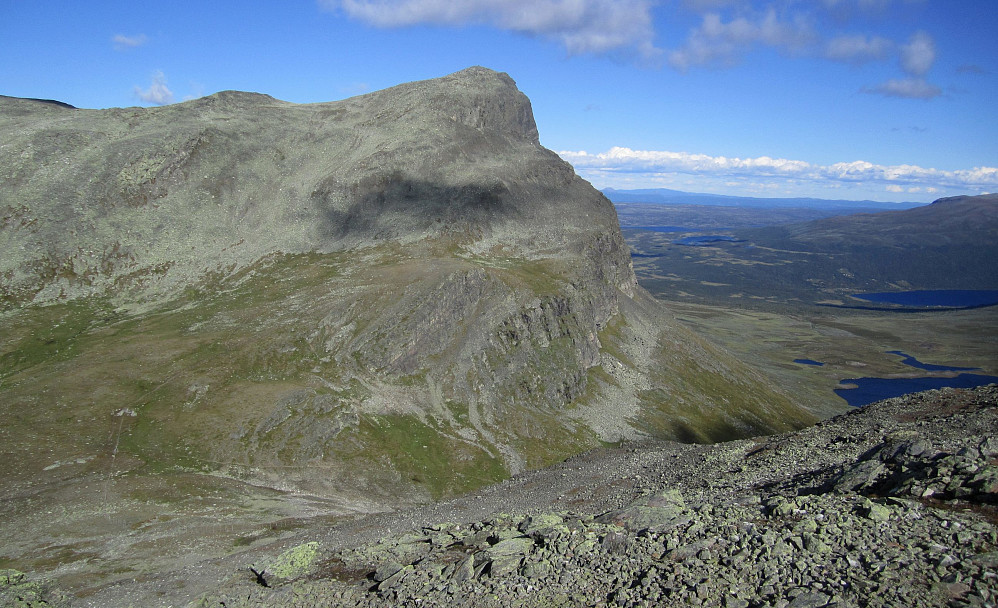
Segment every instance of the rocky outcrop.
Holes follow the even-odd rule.
[[[634,485],[594,501],[575,501],[573,510],[556,510],[521,492],[545,479],[564,477],[556,468],[495,490],[513,496],[506,504],[526,504],[529,512],[498,513],[472,522],[429,524],[405,533],[332,550],[306,574],[278,589],[253,589],[248,580],[229,592],[204,597],[227,605],[366,606],[625,606],[670,605],[806,607],[845,606],[986,606],[998,601],[998,545],[995,434],[998,429],[998,386],[970,390],[947,389],[878,403],[797,434],[697,448],[672,445],[641,446],[565,465],[581,475],[614,469],[613,459],[630,460]],[[451,516],[461,512],[461,503],[454,503]],[[326,534],[331,544],[343,537]]]

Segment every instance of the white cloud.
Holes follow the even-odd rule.
[[[861,160],[823,165],[818,165],[803,161],[764,156],[755,158],[736,158],[681,152],[638,150],[622,147],[614,147],[606,152],[592,154],[585,151],[560,151],[559,155],[574,166],[584,177],[589,176],[606,182],[617,176],[628,175],[641,175],[649,182],[666,175],[685,174],[715,179],[753,179],[773,183],[806,183],[826,188],[848,185],[883,188],[891,193],[918,187],[928,192],[938,192],[947,189],[978,191],[994,190],[998,183],[998,167],[976,167],[972,169],[949,171],[910,165],[880,165]]]
[[[733,65],[741,55],[757,45],[769,46],[785,51],[799,51],[814,43],[816,36],[804,18],[800,18],[790,21],[780,19],[771,7],[762,15],[754,20],[744,17],[737,17],[727,22],[717,13],[707,13],[703,15],[701,25],[692,31],[684,46],[669,53],[668,61],[674,68],[684,71],[694,66],[720,65],[725,66]]]
[[[829,59],[854,64],[860,64],[872,61],[884,60],[889,56],[895,45],[892,41],[876,36],[869,37],[861,35],[844,35],[829,40],[825,45],[824,56]]]
[[[935,41],[926,32],[917,32],[910,37],[908,43],[901,46],[900,51],[900,60],[902,68],[907,74],[916,77],[922,77],[929,71],[934,63],[936,55]]]
[[[931,99],[941,95],[941,89],[927,81],[926,76],[934,65],[937,53],[934,38],[924,31],[915,32],[903,43],[873,34],[840,31],[848,24],[862,23],[872,18],[888,18],[895,12],[906,11],[925,0],[823,0],[819,2],[764,3],[753,0],[683,0],[684,7],[701,15],[702,22],[691,30],[685,42],[667,53],[668,64],[683,73],[695,67],[732,67],[753,50],[762,47],[775,49],[785,54],[808,56],[857,65],[897,58],[905,76],[864,88],[863,92],[898,98]],[[764,10],[757,10],[762,3],[769,6]]]
[[[333,10],[341,10],[349,16],[378,27],[398,27],[422,24],[452,25],[483,24],[528,35],[552,39],[560,43],[571,53],[600,53],[624,49],[635,50],[645,57],[653,57],[660,53],[653,45],[654,33],[651,14],[652,0],[355,0],[320,0],[320,5]]]
[[[936,51],[935,43],[931,36],[924,32],[919,31],[913,34],[907,43],[899,46],[899,61],[902,69],[908,76],[907,78],[891,79],[877,86],[864,88],[863,92],[877,94],[890,97],[927,100],[940,96],[942,92],[940,88],[928,82],[925,77],[935,63]]]
[[[148,42],[148,37],[144,34],[140,34],[133,36],[128,36],[121,34],[117,34],[111,38],[114,50],[122,51],[137,47],[142,46]]]
[[[878,94],[888,97],[894,97],[914,99],[923,99],[927,100],[941,95],[941,89],[927,82],[921,78],[907,78],[905,79],[892,79],[877,86],[863,89],[863,92]]]
[[[149,88],[144,90],[137,86],[135,87],[134,92],[139,99],[145,102],[157,105],[166,105],[174,102],[174,95],[167,86],[165,75],[160,70],[153,74],[152,82]]]

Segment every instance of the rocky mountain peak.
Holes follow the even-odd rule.
[[[142,273],[145,287],[182,284],[221,267],[240,267],[274,251],[295,252],[336,249],[400,238],[413,238],[471,228],[484,237],[505,226],[505,236],[522,243],[541,238],[563,243],[581,232],[610,232],[622,244],[613,207],[554,154],[540,147],[529,100],[506,75],[477,66],[439,79],[410,83],[338,102],[297,105],[256,93],[225,91],[200,99],[159,108],[130,108],[68,112],[51,104],[0,98],[0,134],[3,140],[0,209],[4,210],[2,229],[9,248],[0,265],[0,294],[10,301],[71,299],[122,277]],[[148,280],[150,268],[163,269]]]
[[[480,66],[474,66],[441,78],[404,84],[361,97],[374,99],[402,114],[413,112],[434,112],[456,123],[495,135],[522,138],[532,143],[538,144],[538,133],[529,99],[517,87],[515,82],[508,74],[494,71]]]
[[[79,529],[90,536],[89,515],[111,522],[104,507],[132,509],[134,493],[158,492],[161,471],[191,479],[160,497],[165,503],[213,492],[222,478],[239,493],[285,492],[321,497],[328,515],[384,510],[455,495],[609,442],[649,436],[708,441],[797,428],[813,418],[747,365],[686,329],[637,286],[613,205],[555,154],[539,145],[529,102],[508,76],[478,67],[331,103],[294,104],[251,93],[228,92],[165,107],[75,111],[0,99],[0,358],[0,417],[7,421],[0,501],[21,513],[78,511],[73,505],[38,507],[66,496],[92,496],[83,489],[97,477],[110,480],[101,503],[80,504]],[[58,524],[44,518],[31,520],[39,539]],[[106,529],[107,540],[129,535],[127,527]],[[11,104],[29,111],[4,114]]]

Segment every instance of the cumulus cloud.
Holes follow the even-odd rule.
[[[144,34],[140,34],[132,36],[129,36],[121,34],[116,34],[111,39],[114,49],[118,51],[122,51],[137,47],[142,46],[148,42],[148,37]]]
[[[936,192],[945,189],[992,191],[998,186],[998,167],[976,167],[972,169],[949,171],[910,165],[880,165],[861,160],[823,165],[814,164],[804,161],[763,156],[755,158],[738,158],[681,152],[636,150],[624,147],[614,147],[606,152],[592,154],[585,151],[562,151],[557,153],[583,174],[606,177],[612,174],[642,174],[649,177],[665,174],[686,174],[716,178],[745,178],[803,182],[826,187],[834,187],[846,184],[876,186],[892,192],[918,187],[928,192]]]
[[[902,69],[908,76],[907,78],[891,79],[877,86],[864,88],[862,92],[878,94],[888,97],[928,100],[939,96],[942,92],[940,88],[928,82],[925,77],[932,67],[936,58],[936,49],[934,39],[928,34],[919,30],[910,37],[908,42],[899,46],[899,61]]]
[[[320,5],[333,10],[339,10],[351,17],[378,27],[398,27],[422,24],[452,25],[483,24],[528,35],[556,40],[571,54],[598,53],[626,49],[633,50],[648,58],[661,53],[653,44],[654,34],[651,13],[652,0],[349,0],[320,0]]]
[[[758,10],[765,3],[754,0],[683,0],[683,7],[700,15],[701,23],[692,29],[684,43],[665,54],[670,66],[682,72],[698,67],[730,67],[736,65],[754,49],[771,48],[786,54],[813,57],[855,65],[897,59],[904,76],[863,88],[863,92],[891,97],[928,100],[940,96],[941,90],[926,79],[936,60],[936,44],[932,36],[923,31],[916,32],[903,42],[872,34],[841,31],[845,25],[860,23],[871,18],[885,18],[895,11],[909,10],[912,5],[925,0],[823,0],[815,2],[768,3],[766,10]],[[864,19],[853,19],[862,14]]]
[[[922,77],[930,70],[935,61],[936,55],[935,41],[926,32],[917,32],[910,37],[908,43],[901,46],[900,51],[900,58],[902,69],[908,74],[914,77]]]
[[[146,90],[136,86],[134,90],[137,97],[144,102],[159,105],[166,105],[174,102],[174,93],[167,87],[166,78],[162,71],[158,71],[153,74],[151,86]]]
[[[756,45],[768,46],[785,51],[798,51],[812,44],[817,39],[815,34],[803,18],[792,20],[781,20],[774,9],[770,8],[760,16],[754,19],[742,16],[725,22],[719,13],[710,12],[703,15],[701,25],[693,30],[683,46],[669,53],[668,61],[674,68],[685,71],[694,66],[719,65],[724,66],[733,65],[742,54]]]
[[[878,94],[888,97],[892,97],[914,99],[931,99],[941,95],[941,89],[938,87],[927,82],[921,78],[908,78],[904,79],[891,79],[886,82],[876,86],[863,89],[863,92]]]
[[[825,45],[824,54],[826,58],[836,61],[854,64],[859,64],[886,59],[891,53],[895,46],[893,42],[887,39],[877,36],[868,37],[863,35],[844,35],[829,40]]]

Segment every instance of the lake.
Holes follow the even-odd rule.
[[[823,366],[825,363],[817,361],[810,359],[796,359],[792,362],[796,363],[813,366]]]
[[[962,373],[954,377],[881,378],[867,377],[841,380],[842,384],[855,384],[857,388],[844,388],[834,389],[835,393],[846,401],[849,405],[858,407],[881,400],[921,391],[946,387],[959,388],[970,388],[994,383],[998,383],[998,376]],[[887,353],[903,357],[902,363],[908,366],[928,371],[969,371],[980,368],[947,366],[923,363],[912,356],[900,351],[887,351]]]
[[[888,354],[894,354],[903,357],[902,363],[909,366],[928,371],[972,371],[980,368],[968,367],[958,367],[923,363],[917,360],[916,358],[901,351],[887,351]]]
[[[856,298],[871,302],[921,308],[973,308],[998,305],[998,290],[913,290],[900,292],[884,292],[852,294]]]
[[[703,246],[718,242],[743,242],[743,240],[732,236],[720,235],[705,235],[703,236],[690,236],[673,241],[674,244],[686,246]]]
[[[833,391],[851,406],[859,407],[885,399],[922,391],[947,387],[960,388],[970,388],[998,383],[998,376],[963,373],[953,378],[927,377],[913,378],[859,378],[842,380],[842,383],[856,384],[858,388],[839,389]]]

